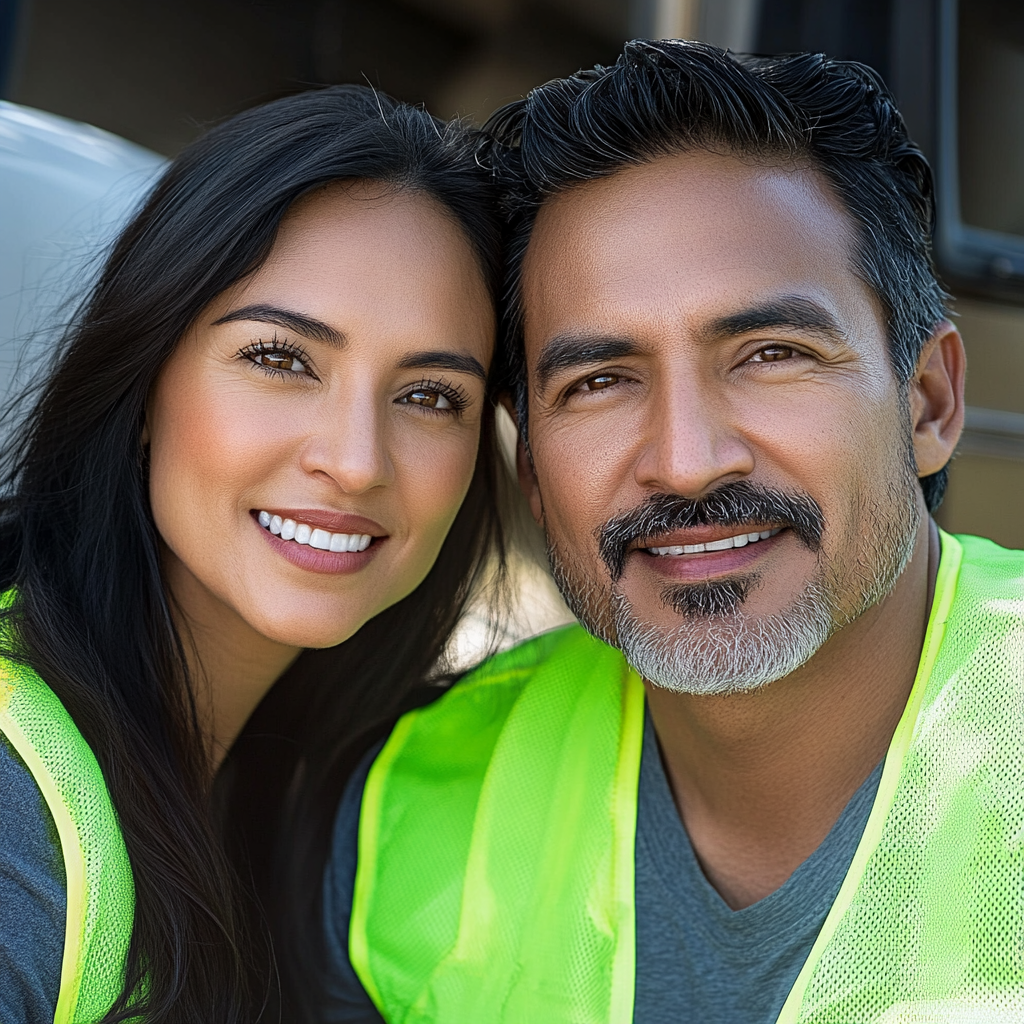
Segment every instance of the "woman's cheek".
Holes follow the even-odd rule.
[[[402,488],[414,550],[410,554],[418,575],[410,590],[420,583],[433,564],[468,491],[474,472],[479,442],[479,429],[460,426],[455,436],[430,439],[429,443],[404,446],[401,466]]]
[[[152,505],[156,518],[169,517],[194,526],[205,517],[215,517],[234,507],[238,494],[261,459],[261,452],[272,459],[270,438],[258,446],[253,446],[253,438],[262,436],[259,427],[262,418],[257,404],[240,395],[209,394],[202,381],[171,378],[153,417],[150,484]]]

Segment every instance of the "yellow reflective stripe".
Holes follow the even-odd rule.
[[[78,829],[47,767],[24,732],[8,712],[6,699],[0,715],[0,728],[24,762],[45,800],[52,816],[61,842],[67,886],[67,904],[65,937],[59,994],[53,1024],[72,1024],[81,987],[83,938],[86,924],[86,870]]]
[[[906,707],[897,726],[887,753],[879,786],[865,829],[837,897],[777,1020],[777,1024],[795,1024],[810,980],[825,950],[831,941],[840,922],[848,910],[859,887],[868,862],[879,843],[884,825],[893,804],[905,757],[911,742],[925,691],[943,641],[945,628],[954,599],[963,550],[956,538],[940,530],[941,554],[932,605],[917,672]]]
[[[380,828],[380,817],[384,785],[389,776],[392,765],[402,750],[416,718],[416,712],[411,712],[400,718],[370,769],[363,789],[358,828],[357,862],[349,929],[349,955],[352,966],[374,1004],[383,1017],[386,1008],[371,970],[367,934],[367,913],[373,901]]]
[[[635,995],[636,962],[635,919],[635,845],[638,798],[637,794],[643,735],[643,720],[645,693],[642,682],[636,672],[629,668],[624,682],[621,750],[613,794],[613,819],[616,824],[615,877],[615,898],[619,906],[629,910],[618,916],[620,935],[612,967],[612,980],[609,1024],[632,1024]]]

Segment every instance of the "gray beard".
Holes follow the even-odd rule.
[[[860,520],[875,525],[874,535],[865,539],[867,550],[840,574],[821,551],[816,573],[791,606],[774,615],[753,617],[741,610],[746,594],[758,584],[756,576],[740,580],[731,588],[695,585],[684,597],[670,588],[662,598],[680,614],[679,624],[667,629],[641,621],[615,583],[609,590],[588,577],[577,560],[563,554],[556,546],[549,545],[548,555],[556,583],[573,612],[588,631],[621,650],[627,660],[645,680],[673,692],[700,695],[720,695],[753,691],[792,673],[813,657],[832,635],[887,595],[893,588],[913,554],[919,520],[914,487],[907,478],[890,489],[888,510],[875,509]]]
[[[624,595],[616,594],[613,599],[618,645],[628,661],[645,680],[672,692],[711,695],[751,691],[790,674],[811,658],[835,630],[835,614],[827,593],[816,581],[783,613],[755,619],[737,610],[726,616],[688,617],[667,632],[637,619]]]

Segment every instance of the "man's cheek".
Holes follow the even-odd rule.
[[[562,546],[574,552],[576,557],[588,563],[601,563],[597,538],[605,520],[601,515],[592,511],[580,500],[573,501],[572,491],[561,488],[555,500],[549,500],[544,494],[545,528],[549,536]]]

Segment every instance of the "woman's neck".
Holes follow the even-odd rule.
[[[165,581],[170,597],[171,612],[182,640],[199,718],[209,753],[212,775],[216,772],[251,714],[271,687],[301,653],[301,649],[276,642],[257,632],[239,615],[203,586],[187,571],[176,572],[174,567],[181,565],[175,560],[167,560]]]

